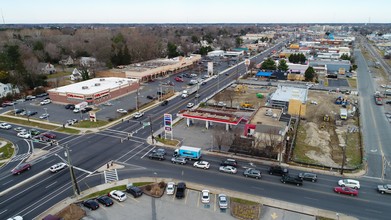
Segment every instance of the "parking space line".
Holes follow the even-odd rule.
[[[215,199],[213,204],[214,206],[214,210],[216,213],[217,201],[217,194],[215,194]]]
[[[131,200],[132,198],[132,200],[137,202],[137,203],[141,202],[139,201],[133,197],[130,197]]]
[[[123,207],[125,206],[122,204],[123,203],[115,200],[113,200],[117,202],[115,203],[119,205]]]
[[[197,206],[198,207],[199,207],[200,201],[200,196],[201,192],[198,192]]]
[[[187,200],[188,196],[190,190],[187,190],[186,193],[185,204],[187,204]]]

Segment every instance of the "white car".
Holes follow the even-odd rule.
[[[206,161],[196,161],[193,165],[194,167],[204,169],[209,169],[210,165],[210,163]]]
[[[49,114],[45,113],[40,116],[38,117],[41,119],[45,119],[49,117]]]
[[[218,196],[218,200],[219,208],[222,209],[226,209],[228,208],[228,204],[227,197],[225,194],[219,194]]]
[[[210,196],[209,192],[211,191],[207,190],[202,190],[201,202],[204,203],[208,203],[210,202],[210,198],[209,194]]]
[[[235,167],[231,166],[220,166],[219,170],[220,172],[224,172],[228,173],[235,174],[237,173],[237,169]]]
[[[133,118],[136,119],[140,118],[145,114],[141,112],[136,112],[135,114],[134,112]]]
[[[16,217],[9,218],[6,220],[23,220],[23,217],[19,216],[14,216]]]
[[[52,103],[51,102],[51,100],[50,99],[46,99],[42,101],[41,100],[40,105],[44,105]]]
[[[360,188],[360,184],[359,181],[350,179],[342,179],[338,181],[338,185],[342,187],[348,187],[356,189],[359,189]]]
[[[167,185],[166,191],[167,195],[173,195],[175,191],[175,183],[173,182],[168,182]]]
[[[60,162],[62,163],[58,163],[54,165],[49,168],[50,172],[54,173],[59,171],[63,169],[67,166],[67,164]]]
[[[192,108],[194,105],[194,103],[188,103],[187,106],[187,108]]]
[[[224,107],[226,106],[226,103],[220,101],[220,102],[217,103],[217,106]]]
[[[10,124],[6,123],[1,123],[0,126],[0,128],[5,129],[11,129],[12,127]]]
[[[118,114],[119,113],[124,114],[128,113],[126,110],[122,109],[117,109]]]
[[[197,77],[197,74],[194,74],[194,73],[189,76],[193,77]]]
[[[29,133],[25,132],[21,132],[17,133],[17,136],[23,138],[27,138],[25,139],[31,138],[31,135]]]
[[[108,196],[113,198],[121,202],[127,199],[126,194],[123,192],[118,190],[115,190],[111,191],[108,195]]]
[[[20,132],[27,132],[27,130],[21,127],[17,127],[13,129],[19,133]]]

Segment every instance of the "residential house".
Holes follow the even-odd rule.
[[[89,67],[94,66],[97,61],[96,58],[90,57],[81,57],[79,62],[81,66]]]
[[[70,56],[67,57],[67,58],[60,61],[59,64],[66,65],[64,66],[69,66],[74,65],[74,61],[72,57]]]
[[[0,83],[0,98],[6,97],[9,94],[16,93],[20,93],[19,88],[15,87],[14,89],[13,86],[11,83],[8,83],[6,84]]]
[[[71,76],[70,74],[70,79],[74,81],[79,80],[83,79],[82,78],[81,72],[76,68],[74,68],[74,71],[73,69]]]
[[[42,73],[47,74],[51,74],[56,73],[56,69],[53,64],[47,63],[39,63],[40,68]]]

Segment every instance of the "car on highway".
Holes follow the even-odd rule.
[[[201,202],[204,203],[209,203],[210,201],[210,191],[208,190],[202,190],[201,195]]]
[[[134,199],[135,198],[139,197],[143,195],[143,192],[140,188],[135,186],[130,186],[132,187],[127,187],[126,191],[132,195],[133,195]]]
[[[194,103],[188,103],[187,106],[187,108],[191,108],[194,107]]]
[[[281,182],[285,184],[286,183],[293,184],[298,186],[302,186],[303,182],[303,180],[298,177],[295,177],[287,175],[283,175],[281,179]]]
[[[117,190],[114,190],[110,192],[109,191],[108,196],[117,200],[121,202],[127,199],[127,197],[125,193],[121,191]]]
[[[145,114],[141,112],[136,112],[135,114],[134,112],[133,118],[136,119],[140,118]]]
[[[377,187],[377,191],[382,194],[388,193],[386,194],[391,194],[391,184],[386,184],[384,185],[378,185]]]
[[[16,136],[27,139],[30,138],[31,138],[31,137],[30,133],[26,132],[20,132],[16,134],[18,135]]]
[[[161,104],[161,106],[165,106],[168,105],[169,101],[168,100],[164,100]]]
[[[156,97],[149,95],[148,94],[146,98],[149,99],[153,100],[157,98]]]
[[[238,165],[237,161],[234,159],[229,159],[231,158],[225,160],[220,163],[221,166],[230,166],[237,167]]]
[[[22,163],[20,164],[11,171],[13,175],[18,175],[25,171],[30,170],[32,166],[30,163]]]
[[[50,115],[48,113],[44,113],[40,116],[38,117],[41,119],[45,119],[49,117]]]
[[[156,153],[152,153],[150,154],[149,154],[148,158],[150,159],[161,160],[165,160],[165,159],[164,155]]]
[[[85,207],[91,210],[95,210],[99,208],[99,205],[95,200],[91,199],[86,201],[85,201],[82,203],[84,207]]]
[[[161,154],[162,155],[166,155],[166,153],[165,149],[161,148],[157,148],[159,149],[155,149],[151,152],[154,153]]]
[[[228,203],[227,196],[224,194],[219,194],[218,197],[218,204],[220,209],[227,209],[228,207]]]
[[[231,166],[220,166],[219,169],[220,172],[231,173],[231,174],[235,174],[237,173],[237,169],[235,167]]]
[[[23,217],[21,216],[15,216],[11,218],[6,219],[9,220],[23,220]]]
[[[287,175],[289,172],[287,168],[284,168],[280,166],[272,166],[271,168],[270,166],[268,173],[271,175],[278,175],[280,176]]]
[[[205,169],[209,169],[210,165],[210,163],[206,161],[197,161],[195,162],[194,162],[193,166],[197,168]]]
[[[31,135],[36,136],[34,135],[39,135],[41,132],[35,129],[30,129],[30,131],[29,131]]]
[[[41,101],[40,104],[41,105],[46,105],[51,103],[51,100],[49,99],[45,99]]]
[[[248,168],[244,171],[243,175],[246,177],[251,177],[256,179],[260,179],[261,177],[261,171],[253,168]]]
[[[65,168],[66,166],[67,168],[67,164],[66,164],[62,162],[61,162],[59,163],[58,163],[54,165],[52,165],[49,169],[50,172],[55,173]]]
[[[12,128],[12,126],[10,124],[6,123],[1,123],[0,126],[0,128],[4,129],[8,129],[7,130]]]
[[[117,109],[116,111],[119,113],[123,114],[127,114],[128,112],[126,110],[122,109]]]
[[[99,196],[97,199],[98,202],[106,206],[106,207],[110,206],[114,204],[112,199],[110,197],[103,195],[104,196]]]
[[[351,179],[342,179],[338,181],[338,185],[342,187],[348,187],[356,189],[360,189],[360,185],[359,181]]]
[[[195,96],[195,98],[199,98],[200,96],[200,94],[198,92]]]
[[[182,157],[172,157],[171,160],[171,162],[175,164],[179,164],[183,165],[187,163],[187,162],[186,158]]]
[[[46,132],[42,134],[44,136],[50,139],[55,139],[56,137],[56,135],[52,133],[48,132]]]
[[[21,127],[17,127],[13,129],[15,130],[13,131],[20,132],[26,132],[27,130]]]
[[[334,187],[334,192],[335,192],[339,194],[344,194],[354,196],[358,196],[358,190],[348,187]]]
[[[317,180],[317,175],[313,173],[299,173],[298,176],[300,179],[309,181],[314,182],[318,181]]]
[[[177,199],[181,199],[185,197],[186,185],[184,182],[179,182],[177,185],[177,187],[175,196]]]

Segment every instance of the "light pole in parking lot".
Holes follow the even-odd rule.
[[[47,116],[47,120],[49,123],[49,116],[47,112],[47,108],[44,108],[45,112],[45,113]]]

